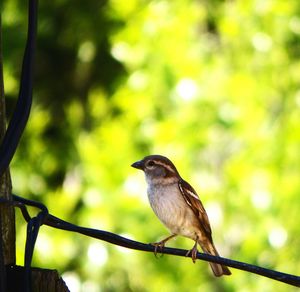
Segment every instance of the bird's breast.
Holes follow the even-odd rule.
[[[164,185],[163,187],[157,186],[148,186],[148,196],[150,204],[153,210],[157,216],[162,222],[172,233],[179,234],[189,237],[193,237],[195,233],[190,234],[191,230],[191,223],[197,219],[193,212],[186,203],[177,185],[178,184],[171,184],[169,185]]]

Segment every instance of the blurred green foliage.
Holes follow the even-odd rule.
[[[299,222],[300,200],[300,87],[300,1],[293,0],[198,1],[194,0],[152,1],[127,0],[85,1],[56,0],[40,2],[38,49],[32,114],[11,168],[14,192],[19,195],[45,202],[52,214],[80,225],[112,231],[143,242],[154,242],[168,233],[149,208],[143,174],[129,167],[131,163],[151,153],[165,154],[174,161],[181,173],[198,191],[210,216],[215,242],[222,256],[293,274],[300,274],[300,226]],[[39,236],[34,256],[34,266],[59,269],[72,291],[272,291],[293,291],[293,287],[234,269],[232,277],[213,279],[207,263],[199,261],[194,265],[190,259],[165,256],[157,260],[152,254],[128,250],[78,235],[43,227]],[[18,83],[26,33],[27,0],[3,0],[2,6],[5,85],[8,109],[11,113],[18,91]],[[18,214],[17,254],[18,264],[23,264],[25,224]],[[178,238],[170,246],[191,248],[193,243],[187,239]]]

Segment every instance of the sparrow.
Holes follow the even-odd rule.
[[[158,248],[162,249],[167,241],[179,235],[192,239],[195,243],[192,249],[185,256],[191,255],[194,264],[197,257],[197,245],[200,245],[204,253],[216,256],[219,256],[213,242],[211,228],[207,214],[196,192],[189,183],[182,179],[174,164],[168,158],[161,155],[150,155],[132,164],[131,166],[144,171],[145,177],[147,184],[147,193],[150,204],[155,214],[160,220],[171,232],[170,236],[159,242],[153,243],[155,247],[155,255]],[[225,266],[220,264],[209,262],[214,275],[218,277],[231,274],[230,270]]]

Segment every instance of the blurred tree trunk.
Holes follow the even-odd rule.
[[[1,274],[0,276],[1,284],[0,288],[5,288],[5,265],[15,265],[15,217],[14,208],[10,206],[4,204],[0,204],[0,263],[1,265],[0,270]],[[1,15],[0,18],[0,141],[2,141],[6,128],[6,117],[5,106],[4,93],[3,70],[2,47],[2,26]],[[0,177],[0,196],[10,200],[12,199],[11,194],[11,189],[12,189],[9,169]]]

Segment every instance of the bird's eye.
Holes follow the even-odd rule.
[[[147,166],[152,167],[156,164],[153,162],[155,161],[151,160],[147,163]]]

